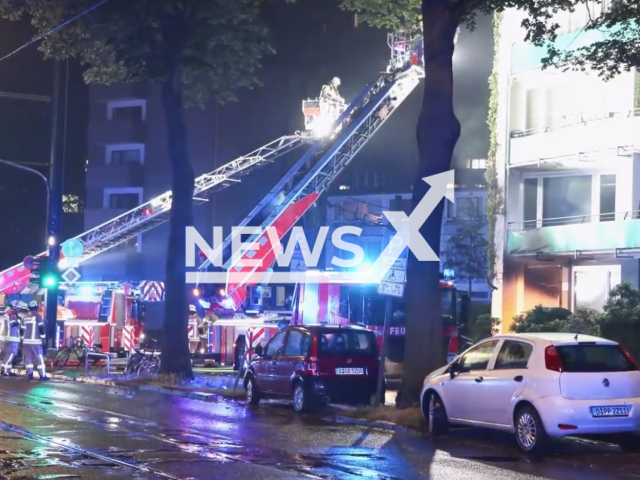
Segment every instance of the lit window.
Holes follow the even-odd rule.
[[[470,163],[471,170],[472,169],[486,169],[486,159],[472,159]]]
[[[350,188],[350,186],[346,185],[340,185],[339,188],[339,190],[343,191],[345,190],[349,190]]]
[[[83,209],[83,206],[79,196],[75,195],[63,194],[63,213],[82,213]]]

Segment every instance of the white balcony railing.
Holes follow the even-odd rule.
[[[588,117],[580,113],[573,116],[558,117],[546,127],[524,130],[515,130],[510,133],[509,166],[515,166],[529,164],[542,161],[567,157],[576,156],[583,160],[596,160],[597,157],[591,158],[586,154],[635,147],[640,147],[640,109],[621,112],[610,112],[604,115],[595,115]]]
[[[547,218],[518,222],[508,222],[508,232],[511,233],[535,230],[547,227],[593,223],[608,223],[614,221],[636,220],[640,218],[640,211],[637,210],[633,211],[616,212],[597,214]]]

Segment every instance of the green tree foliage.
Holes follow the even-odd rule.
[[[466,205],[460,202],[456,207],[456,215],[451,221],[456,227],[456,231],[448,240],[443,252],[444,264],[445,268],[452,269],[455,273],[456,281],[468,281],[468,292],[471,297],[473,280],[486,279],[487,269],[487,244],[486,229],[487,223],[486,216],[479,214],[473,205]]]
[[[184,104],[202,104],[207,97],[222,102],[234,99],[237,88],[257,86],[256,74],[263,56],[271,51],[267,41],[267,31],[259,16],[261,0],[112,0],[43,40],[39,47],[47,58],[77,58],[85,67],[84,78],[89,83],[141,82],[150,81],[159,84],[166,122],[173,195],[171,208],[169,246],[166,267],[166,297],[162,372],[189,378],[192,374],[187,343],[187,294],[184,280],[185,262],[185,227],[192,224],[192,200],[194,173],[189,160],[183,114]],[[15,19],[28,16],[39,35],[96,4],[96,0],[0,0],[0,16]]]
[[[467,330],[467,335],[471,340],[474,343],[499,333],[499,319],[493,317],[489,314],[482,314],[471,320],[471,322]]]
[[[512,332],[518,333],[535,332],[550,332],[581,333],[587,335],[599,336],[602,319],[602,314],[595,310],[588,308],[579,308],[572,314],[569,310],[562,308],[553,308],[543,307],[539,305],[529,311],[515,317],[514,322],[510,328]]]
[[[604,308],[604,313],[601,324],[601,335],[606,338],[616,341],[626,346],[635,358],[640,360],[640,290],[633,288],[629,283],[624,283],[617,286],[612,290]]]

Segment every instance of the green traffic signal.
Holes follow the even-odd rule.
[[[45,288],[52,288],[58,285],[58,279],[55,274],[49,273],[43,277],[42,284]]]

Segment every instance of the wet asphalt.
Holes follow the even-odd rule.
[[[435,480],[534,480],[539,479],[578,480],[640,479],[640,454],[622,454],[611,445],[582,441],[564,441],[555,446],[555,453],[546,459],[529,459],[521,456],[513,446],[510,436],[470,429],[456,430],[435,444],[418,435],[382,431],[332,422],[321,415],[297,416],[287,404],[272,404],[251,408],[240,402],[222,399],[206,402],[155,393],[73,383],[41,382],[13,379],[0,379],[0,478],[50,480],[120,478],[135,479],[191,479],[252,480],[290,479],[348,480],[415,480],[431,478]]]

